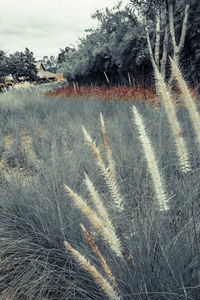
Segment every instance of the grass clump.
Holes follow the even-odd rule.
[[[57,99],[56,101],[32,93],[28,98],[27,91],[19,97],[20,108],[4,102],[0,102],[2,119],[2,124],[6,125],[6,133],[22,147],[12,147],[12,158],[21,162],[22,174],[27,171],[31,180],[26,183],[21,175],[16,175],[16,166],[8,167],[8,178],[2,171],[1,186],[0,252],[1,256],[0,273],[0,284],[2,295],[14,299],[132,299],[191,299],[195,300],[199,298],[200,288],[200,255],[199,251],[200,229],[199,190],[199,146],[194,123],[187,108],[181,107],[172,108],[172,104],[163,103],[164,93],[156,111],[147,103],[136,102],[135,106],[119,102],[108,103],[92,99],[86,101]],[[29,155],[22,145],[23,130],[31,137],[33,156]],[[2,143],[2,157],[7,157],[5,143]],[[195,113],[199,115],[199,104],[196,102]],[[161,82],[160,87],[168,91],[166,84]],[[0,132],[3,141],[5,133],[3,126]],[[173,114],[174,120],[170,119],[168,107]],[[182,140],[178,141],[180,127]],[[96,122],[100,114],[100,123]]]

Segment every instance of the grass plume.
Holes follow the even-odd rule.
[[[153,148],[149,139],[146,132],[145,126],[144,126],[142,118],[138,112],[135,106],[133,106],[133,113],[135,122],[138,128],[139,133],[140,135],[139,137],[141,141],[149,170],[153,181],[156,196],[160,210],[168,210],[169,208],[168,201],[164,187],[164,183],[158,167]]]
[[[108,138],[106,133],[104,121],[102,113],[100,113],[100,119],[102,130],[106,152],[108,163],[109,172],[112,180],[116,183],[117,182],[116,178],[116,174],[115,165],[114,161],[112,157],[112,153],[111,149],[109,145]]]
[[[110,86],[110,82],[107,74],[105,71],[103,71],[104,75],[109,86]]]
[[[112,282],[115,288],[119,293],[119,289],[115,278],[112,273],[112,272],[107,264],[106,260],[104,258],[101,254],[99,250],[91,236],[87,231],[83,224],[81,224],[81,227],[84,234],[88,240],[91,246],[96,253],[105,271]]]
[[[107,226],[105,226],[105,224],[102,219],[100,219],[97,215],[85,202],[82,198],[72,191],[69,187],[65,185],[65,189],[70,197],[73,199],[76,204],[88,218],[90,220],[94,227],[95,227],[99,230],[102,235],[104,239],[110,247],[119,257],[122,256],[121,244],[119,240],[113,231]]]
[[[177,154],[179,161],[180,166],[183,173],[187,173],[187,172],[191,171],[191,166],[189,161],[189,157],[186,145],[184,140],[182,136],[182,129],[176,115],[176,112],[175,107],[173,103],[173,99],[171,94],[167,87],[165,82],[162,76],[158,70],[156,66],[155,67],[155,77],[157,81],[157,87],[160,95],[162,99],[162,102],[164,105],[169,122],[171,126],[172,132],[175,142]]]
[[[85,138],[86,141],[91,148],[96,158],[97,163],[104,177],[108,187],[110,191],[110,193],[113,199],[115,207],[119,212],[123,210],[123,200],[121,196],[117,185],[115,181],[113,181],[113,177],[111,176],[108,168],[106,168],[103,158],[100,152],[98,147],[95,144],[95,143],[90,136],[84,127],[82,125],[82,128]]]
[[[89,260],[85,259],[85,257],[78,251],[71,247],[71,245],[67,242],[65,240],[64,244],[67,250],[69,250],[72,254],[79,262],[85,270],[89,272],[93,277],[95,280],[101,287],[108,296],[109,298],[113,300],[117,300],[120,299],[120,298],[108,281],[104,278],[100,272],[98,272],[96,268],[92,265],[91,265]]]
[[[187,84],[183,78],[182,72],[180,70],[178,66],[174,60],[170,58],[172,73],[175,79],[182,94],[182,99],[184,103],[184,104],[188,111],[191,119],[194,130],[196,134],[198,143],[200,144],[200,118],[196,105],[194,97],[191,93],[189,88]]]
[[[85,179],[84,181],[87,187],[89,192],[90,192],[91,199],[95,205],[98,212],[101,217],[105,223],[105,225],[109,227],[114,233],[115,231],[111,221],[110,217],[104,205],[102,200],[101,199],[99,194],[95,188],[93,184],[86,173],[85,174]]]

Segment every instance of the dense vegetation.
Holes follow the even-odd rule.
[[[143,14],[145,10],[145,3],[150,1],[141,1],[130,1],[131,3],[124,8],[121,8],[120,4],[111,9],[98,10],[91,16],[99,22],[97,28],[89,29],[86,37],[81,39],[77,48],[67,47],[61,51],[58,57],[58,67],[60,71],[65,73],[67,77],[74,79],[83,84],[94,83],[106,83],[103,71],[106,71],[111,82],[117,84],[128,84],[128,73],[129,73],[133,84],[139,83],[145,86],[152,85],[154,77],[145,32]],[[183,70],[191,84],[195,85],[199,82],[200,72],[199,64],[200,62],[200,43],[199,39],[200,25],[199,17],[200,13],[200,2],[197,0],[191,1],[188,25],[184,49],[179,60]],[[184,12],[185,0],[175,1],[174,14],[176,39],[179,39]],[[149,13],[149,30],[153,50],[155,47],[155,8],[152,6]],[[163,43],[165,26],[162,19],[161,26],[161,43]],[[169,44],[169,54],[171,55],[172,51],[171,44]],[[137,7],[137,14],[135,10]]]
[[[0,81],[4,81],[5,77],[6,76],[12,74],[13,78],[16,80],[23,76],[27,78],[27,80],[33,81],[32,80],[37,80],[37,70],[35,64],[34,66],[35,60],[35,59],[32,52],[27,48],[26,48],[24,52],[17,51],[13,54],[7,55],[4,51],[0,50]]]
[[[151,86],[154,82],[153,70],[145,33],[145,28],[144,15],[148,1],[130,0],[130,3],[123,8],[120,3],[115,6],[111,9],[96,10],[91,17],[98,21],[98,27],[85,30],[87,34],[85,38],[81,38],[78,47],[68,46],[60,51],[57,58],[53,56],[44,56],[41,60],[47,71],[64,73],[68,79],[77,81],[81,84],[106,84],[106,79],[103,72],[106,72],[111,84],[118,84],[122,85],[127,84],[140,84],[143,86]],[[200,22],[199,18],[200,12],[200,1],[194,0],[191,3],[184,47],[180,57],[180,62],[182,69],[191,85],[198,86],[200,75],[200,40],[199,42]],[[4,51],[0,50],[0,78],[2,81],[5,75],[13,74],[16,79],[21,76],[25,76],[31,80],[35,80],[36,70],[33,64],[35,60],[32,52],[26,48],[24,52],[17,52],[8,56]],[[184,12],[186,0],[174,1],[174,20],[176,40],[179,40]],[[160,2],[157,0],[152,0],[152,4],[148,13],[148,20],[149,32],[153,51],[155,48],[155,3]],[[161,44],[164,42],[165,26],[163,17],[161,20]],[[168,54],[172,56],[172,43],[168,44]],[[167,73],[169,70],[169,62],[167,62]]]
[[[123,8],[120,3],[110,9],[97,10],[93,13],[92,18],[96,19],[98,23],[97,27],[86,29],[86,37],[80,39],[78,47],[68,46],[64,49],[60,49],[60,52],[57,57],[51,56],[44,56],[41,60],[47,71],[64,73],[67,79],[76,81],[80,84],[106,84],[106,79],[104,75],[104,71],[106,72],[111,84],[118,84],[122,85],[129,84],[139,84],[143,86],[151,86],[154,82],[153,70],[146,38],[145,29],[144,15],[146,8],[148,2],[153,2],[148,13],[148,20],[149,32],[153,51],[155,48],[155,29],[156,25],[155,16],[155,4],[160,2],[158,0],[146,1],[134,0],[130,0],[130,3]],[[198,86],[200,75],[200,42],[199,38],[200,26],[200,2],[197,0],[192,0],[190,8],[185,41],[183,50],[180,56],[180,63],[183,71],[191,85]],[[26,76],[33,80],[36,74],[33,64],[35,60],[32,52],[26,48],[25,52],[17,52],[8,56],[5,52],[1,50],[0,55],[0,76],[1,81],[5,75],[12,74],[16,77],[22,76]],[[184,12],[186,0],[174,1],[174,20],[176,40],[179,40]],[[164,16],[161,19],[161,45],[164,41],[165,29]],[[172,43],[170,42],[168,46],[168,55],[172,55]],[[169,62],[167,62],[167,74],[169,70]],[[173,0],[167,0],[160,3],[165,3]]]
[[[120,299],[168,299],[172,300],[183,299],[198,300],[199,291],[199,240],[200,236],[199,209],[199,145],[187,110],[181,105],[175,109],[184,133],[172,135],[164,102],[159,103],[158,109],[154,110],[150,104],[138,101],[135,107],[144,120],[148,136],[153,146],[160,171],[164,181],[163,186],[169,199],[166,210],[161,210],[154,187],[146,155],[142,146],[142,139],[140,135],[145,133],[144,129],[138,131],[138,125],[132,111],[132,104],[123,102],[107,102],[93,98],[85,99],[53,99],[41,96],[40,92],[36,87],[25,91],[13,91],[1,95],[0,102],[1,125],[0,129],[1,139],[0,153],[1,163],[0,187],[1,191],[0,204],[1,209],[0,230],[0,284],[2,295],[11,299],[61,299],[107,299],[108,290],[102,284],[90,269],[91,264],[111,283],[101,261],[94,251],[96,245],[108,264],[116,281],[117,290],[111,290],[110,299],[117,299],[116,294],[120,293]],[[75,190],[95,212],[94,200],[85,185],[84,174],[87,174],[101,197],[122,246],[122,255],[118,256],[88,219],[86,215],[77,207]],[[105,177],[102,173],[84,138],[85,131],[80,130],[82,125],[95,140],[104,160],[110,162],[110,158],[104,148],[107,135],[115,166],[120,195],[123,199],[124,211],[116,210],[109,187],[105,182]],[[174,141],[183,136],[188,149],[188,158],[184,155],[184,160],[189,160],[190,168],[186,168],[186,174],[180,167],[179,158]],[[107,134],[102,133],[99,117],[102,111]],[[85,256],[86,260],[80,264],[72,249]],[[99,158],[94,146],[89,138],[89,145],[93,147],[94,154]],[[84,225],[87,230],[85,238],[80,225]],[[87,259],[91,259],[86,269]],[[88,242],[92,237],[91,248]]]
[[[198,300],[200,292],[200,220],[199,185],[200,147],[200,106],[198,96],[190,91],[174,59],[168,58],[166,78],[162,75],[156,57],[151,57],[145,34],[144,15],[148,8],[149,35],[153,51],[156,50],[155,17],[157,6],[169,2],[174,4],[175,28],[178,37],[181,31],[180,22],[186,1],[134,0],[122,10],[120,4],[110,10],[96,11],[93,16],[100,22],[96,29],[90,29],[77,48],[66,47],[58,56],[57,61],[52,57],[43,57],[43,63],[47,69],[65,73],[72,85],[53,90],[57,83],[15,88],[0,94],[0,295],[2,300],[45,300],[83,300],[87,299],[136,300]],[[198,1],[193,0],[191,7],[185,46],[179,57],[186,78],[196,86],[200,75],[198,67],[200,54],[198,31],[200,6]],[[2,78],[11,72],[15,78],[26,75],[32,80],[35,74],[33,53],[26,48],[25,53],[19,51],[9,57],[1,50],[0,70]],[[164,19],[161,19],[161,39],[164,39]],[[173,45],[169,43],[168,54],[173,54]],[[174,84],[173,89],[169,83],[170,73]],[[131,87],[137,83],[143,86]],[[94,84],[105,85],[100,87]]]

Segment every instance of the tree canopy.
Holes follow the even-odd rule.
[[[106,8],[95,12],[91,17],[98,21],[98,28],[88,29],[86,37],[81,39],[77,48],[69,47],[62,49],[58,57],[58,69],[66,74],[67,77],[82,83],[105,83],[104,71],[106,72],[111,82],[116,84],[121,83],[128,83],[128,73],[133,82],[135,81],[145,86],[153,83],[154,76],[146,38],[144,16],[148,10],[148,24],[150,37],[153,50],[155,49],[156,32],[155,27],[155,13],[157,5],[161,5],[162,10],[166,5],[168,1],[173,1],[174,17],[174,28],[177,39],[180,35],[185,6],[187,0],[167,0],[162,1],[158,0],[147,0],[143,1],[139,0],[130,0],[129,4],[123,9],[120,2],[111,9]],[[199,70],[198,66],[200,59],[200,46],[199,23],[200,1],[194,0],[191,3],[188,22],[188,29],[186,32],[185,45],[180,55],[180,64],[183,68],[185,73],[192,83],[195,84],[199,81]],[[164,16],[161,12],[160,39],[161,46],[163,44],[165,33],[165,23]],[[168,55],[172,54],[172,44],[169,43]]]
[[[123,7],[121,1],[110,9],[106,8],[101,10],[96,10],[91,17],[96,20],[98,24],[96,28],[90,28],[86,30],[86,36],[80,39],[78,46],[67,46],[61,50],[57,57],[51,56],[45,56],[40,60],[47,71],[64,73],[68,80],[76,81],[82,84],[97,84],[106,85],[105,73],[107,75],[111,84],[140,84],[144,86],[149,86],[154,83],[154,79],[152,63],[152,58],[150,54],[148,41],[145,28],[146,20],[148,25],[148,33],[155,61],[160,63],[165,70],[166,77],[170,77],[168,55],[173,56],[176,50],[174,45],[179,43],[183,26],[186,5],[190,3],[186,32],[183,46],[177,54],[178,61],[187,79],[193,85],[198,85],[200,78],[200,0],[130,0],[129,4]],[[35,59],[32,53],[27,47],[24,52],[17,51],[13,54],[7,55],[4,51],[0,50],[0,80],[8,74],[12,74],[16,79],[23,75],[33,81],[36,77],[37,71],[34,64]],[[174,40],[169,24],[169,5],[173,6],[173,20]],[[162,49],[165,44],[165,39],[167,31],[169,35],[166,54],[166,61],[162,61],[163,57]],[[165,30],[169,25],[169,31]],[[160,21],[158,25],[158,17]]]
[[[34,63],[35,63],[35,59],[32,52],[27,48],[26,47],[24,52],[17,51],[13,54],[10,54],[8,57],[5,52],[1,50],[0,53],[0,78],[2,81],[6,75],[12,74],[15,79],[17,80],[22,76],[29,80],[35,80],[37,77],[37,69]]]

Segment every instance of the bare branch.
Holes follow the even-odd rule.
[[[152,3],[152,0],[149,0],[148,6],[145,12],[146,17],[147,16],[151,7]]]
[[[175,36],[174,20],[174,13],[173,2],[170,0],[169,1],[169,8],[168,6],[169,12],[169,22],[170,32],[173,48],[175,53],[177,50],[177,46]]]
[[[169,26],[168,9],[168,4],[166,0],[165,17],[165,34],[163,44],[163,50],[161,62],[161,73],[163,76],[163,78],[165,78],[166,72],[167,52],[168,54],[169,35]]]
[[[159,69],[159,62],[160,46],[160,33],[161,17],[161,13],[160,4],[156,9],[156,35],[155,52],[155,62],[158,69]]]
[[[155,64],[156,66],[155,62],[152,49],[150,38],[149,33],[149,28],[147,22],[147,15],[145,18],[145,27],[147,42],[149,50],[150,58],[154,69],[155,68]]]
[[[181,34],[180,40],[177,51],[180,53],[182,50],[183,49],[186,35],[187,26],[189,13],[190,5],[190,1],[188,0],[187,1],[185,8],[184,18],[183,20]]]

